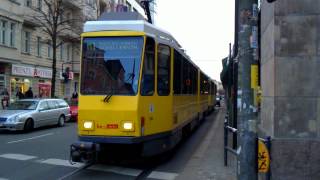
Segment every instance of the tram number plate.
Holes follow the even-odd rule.
[[[104,129],[118,129],[118,124],[97,124],[97,128]]]

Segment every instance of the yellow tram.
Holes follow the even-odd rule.
[[[147,22],[142,19],[138,20],[102,20],[85,22],[84,32],[81,36],[82,49],[81,54],[81,77],[79,99],[78,128],[79,142],[72,145],[71,154],[73,161],[83,161],[85,153],[121,145],[121,148],[131,152],[132,147],[137,147],[141,156],[152,156],[170,150],[180,141],[182,137],[193,129],[208,112],[212,110],[215,103],[216,87],[213,81],[198,68],[184,52],[175,39],[168,33]]]

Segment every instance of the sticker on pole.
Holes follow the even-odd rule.
[[[270,163],[270,157],[269,152],[264,142],[260,140],[258,142],[258,169],[259,173],[267,173],[269,171]]]
[[[251,88],[253,89],[257,89],[258,85],[258,65],[251,65]]]

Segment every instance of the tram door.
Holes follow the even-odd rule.
[[[141,135],[150,135],[169,130],[171,126],[170,121],[172,106],[171,98],[170,93],[170,78],[171,56],[171,51],[169,46],[164,45],[160,44],[156,45],[155,41],[151,38],[148,37],[146,41],[145,51],[142,72],[141,84],[140,89],[140,99],[139,101],[140,107],[139,111],[141,116],[143,119],[144,128],[142,128]]]

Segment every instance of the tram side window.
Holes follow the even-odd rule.
[[[201,71],[200,74],[200,94],[204,94],[205,88],[205,83],[204,85],[205,77],[204,75]]]
[[[144,61],[143,65],[141,89],[141,95],[146,96],[152,96],[154,93],[154,89],[155,69],[155,41],[151,38],[147,38],[145,50]]]
[[[208,82],[209,78],[204,74],[201,72],[200,77],[201,82],[200,83],[200,94],[207,94],[209,93],[209,89]]]
[[[182,57],[180,53],[175,50],[174,53],[174,78],[173,82],[174,86],[174,94],[181,94],[182,84],[183,80],[182,79],[182,74],[183,72],[181,68],[182,68]]]
[[[198,82],[197,74],[197,70],[195,66],[191,65],[191,72],[192,72],[191,74],[192,78],[191,76],[192,81],[191,79],[192,85],[192,94],[197,94],[197,83],[198,85],[197,80]]]
[[[158,67],[157,65],[158,71],[158,82],[157,80],[158,86],[158,95],[163,96],[169,95],[170,93],[170,50],[169,46],[164,45],[160,44],[158,47]]]

